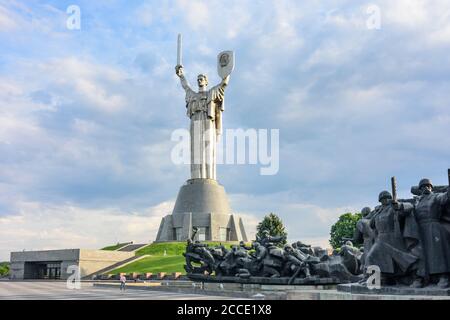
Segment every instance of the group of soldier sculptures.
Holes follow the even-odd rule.
[[[278,278],[289,278],[288,283],[290,284],[297,278],[312,280],[319,278],[329,278],[333,277],[347,282],[358,279],[360,259],[349,250],[344,250],[339,254],[329,256],[327,251],[319,247],[312,247],[299,241],[289,244],[281,245],[286,241],[286,236],[271,236],[268,230],[262,230],[262,236],[257,238],[249,247],[242,241],[237,245],[233,245],[228,249],[222,245],[211,247],[194,239],[197,230],[195,228],[192,237],[187,240],[187,246],[184,255],[186,259],[185,271],[189,274],[213,275],[217,277],[233,277],[246,278],[255,277]]]
[[[373,210],[367,207],[362,210],[362,219],[357,222],[353,241],[363,244],[361,263],[362,271],[365,275],[360,283],[364,283],[370,276],[365,272],[369,266],[375,266],[379,268],[382,285],[408,285],[414,288],[419,288],[432,285],[442,288],[449,288],[450,266],[450,188],[446,186],[433,186],[431,179],[422,179],[417,187],[412,187],[411,191],[414,195],[412,199],[396,199],[395,177],[393,179],[393,192],[383,191],[379,194],[380,205]],[[450,168],[448,172],[450,182]]]

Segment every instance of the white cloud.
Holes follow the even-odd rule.
[[[13,16],[12,18],[12,13],[9,11],[4,7],[0,5],[0,32],[4,32],[17,28],[17,23]]]
[[[0,215],[17,213],[13,204],[37,203],[35,210],[46,212],[51,230],[37,220],[35,230],[24,219],[25,213],[7,223],[23,225],[10,240],[20,242],[20,234],[45,238],[45,247],[52,247],[57,236],[65,239],[64,231],[82,244],[91,242],[96,231],[88,228],[85,233],[73,233],[58,212],[69,212],[69,205],[50,205],[69,201],[86,221],[89,214],[100,217],[121,216],[116,222],[138,219],[123,229],[143,234],[148,225],[133,214],[149,202],[157,203],[175,196],[179,186],[188,176],[189,168],[174,166],[170,161],[170,131],[189,125],[184,111],[184,96],[173,70],[177,32],[184,34],[186,67],[190,80],[199,72],[208,72],[212,83],[216,81],[215,58],[220,49],[236,50],[237,65],[227,91],[227,108],[224,118],[224,127],[280,128],[280,171],[277,176],[261,178],[248,167],[225,167],[219,178],[232,193],[233,208],[248,221],[248,234],[265,213],[276,211],[288,227],[291,240],[322,243],[327,240],[330,225],[340,213],[357,210],[362,202],[373,202],[392,174],[398,174],[404,190],[423,175],[445,179],[450,147],[447,135],[449,124],[448,55],[450,12],[449,1],[379,1],[382,19],[380,31],[365,28],[366,8],[355,1],[312,2],[278,1],[261,3],[252,1],[177,1],[147,2],[134,6],[116,3],[106,8],[103,3],[87,4],[82,7],[84,17],[94,17],[83,22],[81,32],[68,32],[65,28],[66,13],[53,7],[10,1],[0,13],[0,28],[6,27],[9,32],[2,34],[2,63],[0,67],[0,192]],[[125,17],[119,21],[107,10]],[[38,227],[48,231],[38,234]],[[30,213],[25,218],[35,221]]]
[[[263,217],[271,212],[275,213],[280,217],[284,224],[288,233],[288,242],[300,241],[309,242],[313,245],[321,245],[325,247],[329,246],[327,243],[331,226],[335,223],[340,215],[349,212],[358,212],[359,205],[350,205],[343,207],[326,207],[306,201],[300,201],[299,196],[292,191],[279,192],[262,195],[242,194],[231,194],[230,197],[232,207],[238,214],[242,216],[250,239],[254,239],[257,224],[262,221]]]
[[[326,42],[321,46],[315,50],[304,64],[303,67],[308,69],[317,65],[328,66],[336,66],[344,64],[351,60],[358,51],[359,45],[353,42],[342,40],[336,41],[332,40]]]
[[[151,26],[154,20],[153,14],[154,16],[153,8],[154,10],[153,6],[147,3],[137,8],[136,12],[135,13],[135,17],[137,18],[137,22],[141,25],[145,27],[147,27]]]
[[[42,63],[37,66],[38,72],[47,75],[48,87],[51,91],[52,86],[56,86],[63,90],[64,94],[74,100],[84,102],[90,106],[106,112],[116,112],[125,107],[127,99],[121,94],[116,92],[112,92],[111,88],[114,87],[120,88],[120,85],[126,80],[126,75],[119,69],[85,60],[82,60],[76,57],[67,57],[60,59],[55,59],[47,63]]]
[[[25,32],[37,34],[45,34],[46,41],[51,38],[55,39],[64,40],[70,38],[69,34],[67,33],[66,24],[67,17],[65,10],[60,10],[48,4],[42,4],[39,6],[33,8],[33,4],[29,3],[21,2],[14,0],[9,0],[0,5],[0,32],[9,32],[16,37],[21,37],[20,33],[24,34]]]
[[[200,31],[204,29],[208,29],[211,24],[211,15],[206,2],[199,0],[178,0],[177,5],[181,10],[184,14],[186,21],[191,28],[195,31]]]
[[[408,28],[417,29],[426,25],[431,17],[430,14],[434,12],[428,10],[429,2],[422,0],[399,0],[395,1],[390,1],[385,4],[381,6],[381,11],[387,22],[390,23],[396,24],[402,27]],[[444,4],[442,1],[440,4]]]
[[[255,215],[242,213],[237,212],[236,214],[242,219],[247,237],[249,241],[254,240],[256,237],[256,228],[258,224],[260,221]]]
[[[16,204],[17,214],[0,217],[0,261],[8,260],[10,251],[59,249],[70,248],[77,248],[98,249],[107,245],[119,242],[133,241],[137,243],[147,243],[155,239],[162,217],[170,213],[173,207],[174,202],[164,202],[139,212],[124,212],[114,208],[88,209],[69,204],[53,205],[41,203],[20,202]]]
[[[409,32],[413,35],[416,42],[420,41],[425,45],[429,47],[434,46],[448,45],[450,42],[450,3],[445,0],[434,0],[430,1],[420,0],[401,0],[397,1],[387,1],[381,5],[381,11],[386,23],[386,28],[396,27],[403,31]]]

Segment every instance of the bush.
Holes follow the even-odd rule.
[[[2,277],[8,275],[10,270],[10,266],[8,262],[1,262],[0,265],[0,277]]]
[[[339,217],[338,221],[331,227],[330,238],[329,242],[334,249],[340,249],[344,242],[343,238],[353,238],[356,227],[356,224],[362,217],[361,213],[354,213],[356,214],[349,213],[345,213]],[[358,244],[353,244],[357,247],[358,247]]]

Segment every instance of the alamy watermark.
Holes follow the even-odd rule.
[[[80,30],[81,28],[81,10],[79,6],[77,5],[71,5],[67,7],[66,12],[69,16],[66,21],[66,27],[70,30]]]
[[[369,16],[367,20],[366,21],[366,27],[370,30],[380,30],[381,28],[381,10],[379,6],[375,5],[372,4],[367,7],[366,12]]]
[[[67,269],[67,274],[70,274],[68,278],[67,277],[66,285],[67,289],[73,290],[78,289],[76,290],[81,289],[81,276],[80,267],[77,265],[69,265]]]
[[[369,275],[369,276],[366,282],[367,286],[367,288],[371,290],[376,289],[380,289],[381,287],[381,270],[379,266],[375,265],[371,265],[367,267],[366,274]]]
[[[243,164],[260,165],[260,175],[276,175],[279,170],[279,129],[226,129],[222,135],[214,142],[216,135],[210,133],[212,129],[203,131],[197,128],[201,123],[194,122],[192,135],[194,139],[191,139],[191,132],[186,129],[177,129],[172,132],[171,140],[178,143],[173,147],[171,154],[171,159],[174,164],[190,164],[211,163],[232,165],[235,164]]]

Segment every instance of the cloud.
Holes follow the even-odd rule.
[[[12,13],[5,8],[6,7],[0,6],[0,32],[4,32],[17,28],[17,24],[13,17],[11,17]]]
[[[207,29],[211,24],[210,22],[211,16],[207,6],[203,1],[195,0],[193,1],[179,0],[178,3],[179,8],[185,13],[184,15],[186,20],[188,24],[194,31],[198,31],[203,29]]]
[[[392,25],[403,32],[410,32],[415,34],[414,41],[419,41],[428,47],[448,45],[450,44],[449,30],[450,26],[450,4],[446,1],[438,0],[430,1],[416,0],[410,1],[402,0],[393,2],[389,1],[383,2],[380,6],[382,14],[388,28]]]
[[[71,100],[75,100],[92,107],[107,112],[115,112],[125,107],[126,101],[125,97],[119,93],[111,92],[111,88],[120,88],[120,84],[125,81],[125,75],[118,69],[109,67],[81,60],[75,57],[67,57],[69,58],[56,59],[46,63],[39,64],[37,68],[38,74],[46,74],[51,78],[47,88],[56,87],[64,90],[65,97],[72,96]]]
[[[3,33],[8,39],[11,35],[13,39],[23,39],[22,36],[26,33],[35,35],[35,36],[44,34],[46,39],[56,39],[63,40],[68,38],[68,36],[65,32],[66,24],[67,16],[64,8],[61,10],[49,4],[43,4],[36,6],[30,3],[26,3],[13,0],[3,1],[0,4],[0,33]]]
[[[245,224],[247,233],[251,235],[250,238],[254,239],[257,224],[268,214],[272,212],[278,215],[282,220],[288,234],[288,241],[290,242],[307,240],[313,245],[328,247],[329,243],[324,245],[324,239],[329,239],[329,234],[331,227],[337,220],[340,215],[346,212],[359,212],[359,207],[355,206],[333,207],[328,207],[317,204],[307,200],[299,201],[299,196],[293,191],[271,193],[264,195],[240,194],[230,194],[231,206],[235,211],[237,207],[237,213],[243,217]]]
[[[16,215],[24,233],[37,231],[20,219],[26,203],[34,203],[36,210],[48,213],[48,220],[54,231],[65,222],[58,212],[68,212],[70,205],[82,216],[89,211],[93,220],[112,215],[135,217],[146,229],[148,225],[133,214],[174,199],[179,187],[189,177],[189,167],[174,165],[169,159],[174,142],[170,140],[172,130],[188,127],[183,91],[174,73],[177,34],[182,32],[184,39],[183,55],[187,76],[192,81],[199,72],[207,72],[212,85],[220,81],[215,71],[217,53],[228,48],[236,52],[236,67],[227,90],[224,128],[280,129],[280,170],[276,176],[260,176],[258,165],[221,165],[218,169],[219,180],[226,188],[235,211],[247,218],[250,231],[267,212],[276,211],[285,222],[293,239],[310,239],[322,244],[327,237],[330,225],[340,213],[357,210],[366,205],[375,206],[379,191],[389,188],[389,177],[397,175],[401,197],[409,197],[408,188],[426,175],[439,184],[445,184],[450,146],[447,138],[450,116],[448,107],[450,60],[448,55],[449,5],[447,1],[378,1],[382,18],[380,31],[366,28],[367,7],[356,1],[309,2],[279,1],[261,3],[253,1],[206,2],[176,1],[122,3],[82,2],[82,29],[76,32],[67,30],[65,8],[11,1],[2,2],[0,12],[1,43],[0,88],[0,217],[12,220]],[[96,240],[86,232],[70,234],[82,244]],[[43,237],[42,247],[54,246],[54,240]],[[137,233],[144,234],[137,224],[132,224]],[[105,239],[108,235],[100,235],[95,246]]]
[[[59,249],[74,248],[98,249],[102,247],[119,242],[133,241],[137,243],[147,243],[154,240],[162,217],[172,210],[174,202],[164,202],[152,207],[147,208],[141,212],[124,212],[116,208],[82,208],[71,204],[53,205],[40,203],[18,202],[16,209],[18,214],[10,216],[0,217],[0,261],[8,260],[10,251]]]

